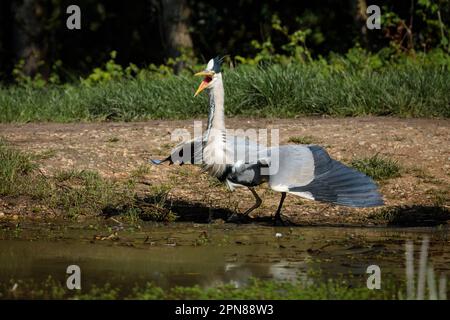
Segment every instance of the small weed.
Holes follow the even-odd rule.
[[[406,137],[398,136],[399,135],[394,135],[392,138],[394,141],[401,142],[406,140]]]
[[[401,168],[398,162],[394,160],[376,154],[376,155],[366,158],[356,159],[351,162],[351,166],[356,169],[362,172],[376,180],[384,180],[399,177],[401,173]]]
[[[151,172],[151,166],[147,164],[141,164],[141,165],[131,172],[131,178],[143,178],[143,177]]]
[[[129,223],[135,224],[139,222],[140,220],[141,212],[138,208],[132,207],[128,209],[127,209],[124,214],[127,219],[131,222]]]
[[[208,175],[207,178],[208,183],[209,187],[214,188],[223,187],[223,183],[216,178]]]
[[[114,143],[118,142],[120,139],[117,137],[110,137],[107,141],[107,142]]]
[[[412,167],[414,168],[408,168],[406,172],[422,180],[422,182],[437,185],[441,185],[445,183],[441,180],[435,177],[430,174],[424,169],[416,167]]]
[[[0,195],[17,196],[32,193],[33,188],[37,188],[36,184],[42,187],[38,177],[35,172],[37,166],[32,161],[31,156],[18,151],[7,145],[6,141],[0,140]]]
[[[319,143],[319,140],[316,138],[312,136],[306,135],[308,136],[297,136],[289,137],[289,138],[288,142],[298,144],[310,144]]]
[[[441,189],[430,189],[425,192],[430,196],[430,198],[434,205],[438,206],[442,206],[446,205],[450,203],[450,189],[448,186],[447,188]]]
[[[143,220],[162,221],[174,221],[177,217],[170,209],[169,197],[169,193],[171,189],[171,186],[162,184],[162,185],[151,186],[149,191],[150,195],[135,204],[138,209],[139,207],[139,218]]]
[[[208,244],[210,241],[208,234],[206,231],[202,231],[199,236],[195,240],[195,246],[200,246]]]
[[[56,154],[56,150],[50,149],[39,152],[33,155],[32,156],[33,159],[38,160],[42,160],[49,159],[55,156]]]

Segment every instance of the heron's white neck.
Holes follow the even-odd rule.
[[[226,132],[224,114],[224,89],[221,74],[217,74],[215,82],[209,91],[210,105],[206,135],[206,145],[203,151],[203,158],[205,165],[203,169],[213,176],[220,177],[225,170],[228,159],[228,153],[226,147]]]
[[[210,107],[208,119],[208,131],[212,129],[215,130],[225,130],[224,107],[224,90],[221,72],[215,76],[217,77],[213,87],[209,91],[209,99]]]

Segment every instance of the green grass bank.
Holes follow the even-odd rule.
[[[225,67],[224,74],[227,116],[288,117],[311,115],[349,116],[378,115],[408,117],[450,117],[450,59],[447,54],[438,58],[426,56],[394,62],[378,62],[371,57],[352,59],[348,57],[337,58],[332,61],[318,60],[306,63],[292,62],[286,64],[240,65],[234,68]],[[0,87],[0,122],[21,122],[46,121],[64,122],[85,121],[128,121],[152,119],[179,119],[205,116],[208,111],[206,93],[196,98],[192,96],[201,80],[188,73],[177,75],[164,75],[149,72],[144,76],[131,76],[123,75],[99,82],[79,82],[38,87],[31,85],[14,85]]]

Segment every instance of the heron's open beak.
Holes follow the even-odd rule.
[[[202,71],[195,74],[193,75],[196,76],[204,76],[204,78],[194,95],[195,98],[199,93],[205,89],[212,80],[213,74],[214,76],[213,72],[207,71]]]

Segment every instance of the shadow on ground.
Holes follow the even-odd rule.
[[[257,217],[254,218],[248,217],[231,221],[227,221],[229,217],[236,213],[236,212],[227,208],[212,208],[204,204],[186,201],[178,199],[164,205],[164,207],[174,213],[178,217],[177,221],[201,223],[209,223],[218,219],[232,223],[242,224],[253,223],[270,224],[272,225],[274,221],[271,216]]]
[[[423,226],[436,226],[450,222],[450,209],[440,206],[412,205],[414,206],[396,206],[384,208],[377,212],[369,216],[369,219],[385,221],[390,226],[410,227]]]
[[[138,212],[139,218],[145,221],[172,221],[171,217],[177,216],[175,221],[201,223],[209,223],[219,219],[230,223],[245,224],[254,223],[268,225],[274,225],[274,220],[272,216],[253,217],[246,217],[229,221],[229,217],[236,213],[228,208],[212,208],[206,204],[187,201],[180,199],[174,199],[170,200],[149,196],[150,197],[137,198],[132,208]],[[413,205],[411,206],[397,206],[385,207],[367,216],[367,223],[358,224],[358,226],[366,226],[375,224],[399,227],[412,227],[435,226],[450,223],[450,211],[447,207],[439,206]],[[283,222],[276,225],[301,226],[346,226],[350,225],[340,223],[338,224],[319,222],[317,223],[310,221],[303,223],[301,221],[294,223],[283,216]],[[103,211],[104,216],[109,217],[123,214],[129,210],[129,207],[119,209],[115,208],[105,208]]]
[[[221,220],[227,222],[239,224],[259,223],[261,224],[274,225],[274,220],[272,216],[254,217],[244,217],[230,221],[229,217],[236,213],[228,208],[212,208],[205,204],[201,203],[187,201],[179,199],[171,200],[160,199],[159,197],[149,196],[141,198],[136,198],[132,206],[128,205],[119,208],[107,207],[102,210],[102,215],[106,218],[120,215],[124,215],[132,209],[137,211],[139,218],[145,221],[171,221],[171,217],[176,216],[176,221],[181,222],[210,223],[216,220]],[[283,225],[296,225],[285,217]]]

